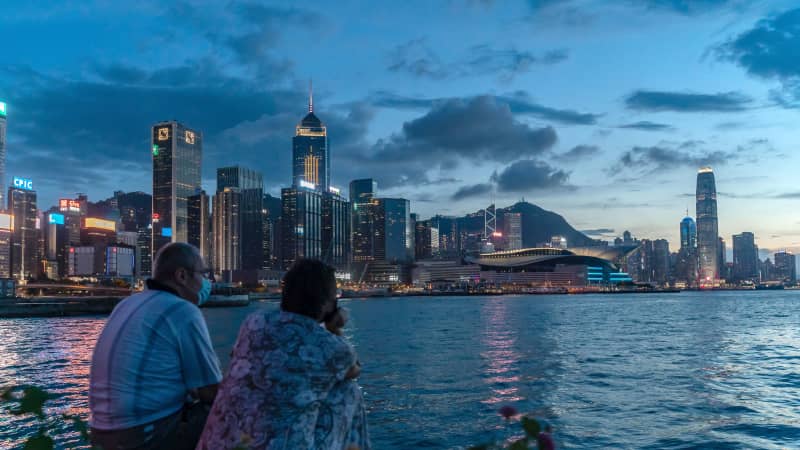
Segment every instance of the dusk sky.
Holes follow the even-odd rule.
[[[693,217],[697,168],[711,164],[717,177],[720,234],[730,246],[731,234],[753,230],[761,249],[800,249],[798,122],[800,118],[800,12],[795,1],[697,0],[475,0],[379,2],[205,2],[133,1],[20,2],[0,2],[0,99],[8,102],[7,176],[30,177],[40,195],[39,206],[45,210],[59,198],[85,191],[93,201],[107,198],[115,190],[151,192],[150,126],[157,121],[175,119],[204,133],[204,188],[214,191],[216,167],[238,164],[263,171],[267,191],[274,195],[291,183],[290,162],[293,128],[306,113],[309,79],[313,79],[315,113],[328,126],[333,184],[345,189],[352,178],[377,178],[381,196],[410,198],[413,211],[426,218],[437,213],[458,215],[484,208],[494,197],[499,208],[523,199],[563,215],[572,225],[596,238],[611,239],[627,229],[640,238],[668,238],[673,251],[679,246],[678,224],[688,210]]]

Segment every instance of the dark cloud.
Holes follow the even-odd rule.
[[[750,0],[628,0],[632,4],[642,6],[648,9],[666,11],[686,15],[694,15],[706,13],[718,10],[724,8],[742,8],[755,1]]]
[[[451,197],[452,201],[457,201],[462,200],[468,198],[482,196],[488,194],[492,189],[492,184],[488,183],[481,183],[473,185],[465,186],[458,189]]]
[[[693,168],[708,166],[724,165],[743,156],[740,150],[726,152],[718,150],[706,150],[700,147],[702,143],[694,141],[689,141],[676,145],[669,145],[665,143],[650,147],[637,146],[623,153],[615,165],[608,171],[613,174],[643,175],[673,170],[677,168],[688,167]]]
[[[695,112],[737,112],[746,110],[752,102],[751,98],[741,93],[735,92],[725,92],[713,94],[701,94],[695,93],[637,90],[630,94],[625,100],[626,107],[633,110],[654,111]]]
[[[507,104],[513,114],[528,115],[542,120],[571,125],[595,125],[602,114],[584,113],[572,110],[552,108],[535,103],[528,94],[522,91],[517,91],[510,94],[498,96],[492,96],[496,102]],[[374,106],[399,109],[427,109],[453,98],[422,98],[406,97],[387,91],[378,91],[373,93],[367,98]]]
[[[431,182],[430,175],[440,171],[445,173],[434,178],[450,178],[448,172],[462,164],[478,164],[487,162],[506,163],[522,157],[533,157],[544,154],[557,142],[557,134],[552,127],[533,127],[516,119],[507,105],[499,102],[492,96],[481,96],[462,99],[449,99],[438,102],[424,115],[404,123],[400,131],[371,145],[364,143],[351,145],[349,150],[339,153],[344,159],[342,165],[346,173],[351,177],[375,176],[383,187],[422,185]],[[391,165],[391,170],[386,170],[387,165]]]
[[[535,66],[550,65],[564,61],[568,56],[567,51],[562,49],[549,50],[541,54],[535,54],[529,51],[521,51],[514,48],[498,49],[485,44],[470,47],[466,52],[466,56],[450,61],[446,61],[430,48],[427,38],[417,38],[397,46],[390,53],[387,69],[391,71],[407,73],[417,77],[440,79],[466,77],[484,75],[492,75],[504,80],[509,80],[520,74],[528,72]]]
[[[499,173],[492,174],[491,180],[497,185],[499,191],[504,192],[527,192],[537,190],[541,190],[559,188],[571,188],[567,184],[569,173],[552,167],[541,161],[527,159],[514,162]]]
[[[575,162],[584,158],[592,156],[600,152],[599,147],[590,145],[579,145],[574,147],[568,151],[555,157],[557,160],[564,161]]]
[[[780,80],[782,88],[771,92],[770,98],[781,106],[792,108],[800,107],[800,7],[766,18],[759,21],[750,29],[730,39],[714,49],[719,59],[731,61],[743,68],[751,75],[759,78]]]
[[[596,228],[598,229],[579,230],[582,231],[580,232],[589,236],[601,236],[611,234],[612,234],[616,231],[614,229],[606,228]]]
[[[645,131],[671,131],[675,129],[670,125],[658,123],[647,121],[638,121],[640,122],[631,123],[618,126],[617,128],[628,129],[633,129]]]

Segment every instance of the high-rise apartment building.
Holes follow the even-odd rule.
[[[38,277],[39,273],[40,262],[38,258],[39,254],[39,231],[37,227],[37,195],[30,180],[14,177],[12,185],[8,191],[8,210],[13,217],[14,229],[11,242],[11,268],[12,276],[19,280]]]
[[[697,241],[697,247],[699,263],[699,281],[701,286],[711,287],[715,285],[720,277],[719,244],[717,209],[717,199],[714,174],[710,167],[704,167],[698,170],[696,191]]]
[[[227,187],[215,194],[213,201],[213,266],[215,273],[221,276],[224,281],[232,281],[232,273],[241,269],[241,223],[240,219],[241,191],[235,187]]]
[[[239,216],[239,226],[240,264],[238,269],[245,270],[257,270],[262,268],[263,262],[263,178],[261,172],[238,166],[217,168],[217,192],[222,192],[228,188],[234,188],[238,190],[239,198],[238,212]]]
[[[420,260],[435,258],[439,256],[439,232],[437,227],[433,224],[432,220],[427,220],[423,221],[419,220],[415,222],[415,259]]]
[[[733,276],[735,280],[740,281],[745,280],[758,281],[759,275],[759,268],[758,249],[754,240],[754,234],[751,232],[745,232],[733,236]]]
[[[153,257],[164,244],[171,242],[188,242],[188,198],[201,189],[202,134],[176,121],[168,121],[155,124],[152,128],[151,148],[153,167],[152,251]]]

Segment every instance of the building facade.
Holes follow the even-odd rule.
[[[322,255],[322,193],[314,189],[302,187],[298,188],[285,188],[281,190],[282,200],[281,229],[281,265],[283,269],[288,269],[297,259],[304,258],[320,259]]]
[[[7,152],[6,147],[7,112],[7,104],[0,100],[0,186],[6,187],[5,175],[6,177],[6,156]],[[5,205],[6,203],[5,193],[0,188],[0,205]]]
[[[11,243],[11,265],[12,277],[21,280],[38,277],[40,264],[38,257],[39,231],[37,227],[37,195],[31,185],[26,184],[25,187],[11,187],[8,191],[8,210],[13,217],[14,230]]]
[[[697,248],[699,264],[699,282],[701,286],[711,287],[718,282],[720,269],[719,252],[718,220],[717,215],[717,197],[713,170],[709,167],[704,167],[698,170],[696,191],[697,241]]]
[[[359,179],[351,182],[349,187],[350,201],[352,211],[351,220],[351,236],[353,260],[355,262],[374,261],[375,215],[377,204],[374,200],[377,194],[377,182],[372,179]]]
[[[188,223],[188,237],[187,242],[197,247],[204,262],[209,267],[212,259],[211,250],[210,227],[209,197],[203,189],[187,199]]]
[[[241,260],[239,269],[244,270],[257,270],[262,268],[264,259],[263,252],[263,178],[261,172],[238,166],[217,168],[217,192],[221,192],[228,188],[236,188],[239,193],[239,202],[238,209],[240,228],[240,236],[239,240]]]
[[[153,167],[152,232],[152,244],[151,249],[154,256],[161,247],[170,242],[188,242],[189,225],[188,204],[189,197],[197,193],[201,188],[202,135],[199,131],[191,129],[176,121],[168,121],[155,124],[152,128],[152,136],[151,147]]]
[[[523,248],[522,239],[522,213],[510,213],[508,212],[503,214],[503,238],[504,236],[506,250],[518,250]]]
[[[226,281],[231,281],[232,272],[241,269],[241,228],[240,215],[241,193],[237,187],[227,187],[215,194],[213,201],[213,270]]]
[[[309,98],[308,113],[296,127],[296,131],[293,140],[293,187],[297,188],[301,186],[308,187],[324,192],[328,191],[330,187],[330,161],[326,127],[313,112],[313,97],[310,92]]]
[[[796,259],[795,255],[787,251],[774,253],[774,273],[772,278],[791,284],[796,284],[797,280],[796,263]]]
[[[754,240],[754,234],[751,232],[745,232],[733,236],[733,276],[734,280],[739,281],[747,280],[754,281],[758,281],[759,277],[759,266],[758,249]]]

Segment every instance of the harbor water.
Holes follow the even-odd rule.
[[[356,348],[364,369],[359,381],[364,391],[374,449],[453,449],[514,436],[520,427],[505,422],[496,411],[505,404],[550,422],[559,448],[692,448],[757,449],[800,448],[800,291],[731,291],[660,294],[386,298],[342,301],[352,311],[347,333]],[[0,385],[36,384],[59,396],[50,403],[54,411],[88,415],[87,385],[92,348],[106,317],[0,319]],[[243,317],[258,308],[277,308],[276,302],[257,302],[247,307],[204,309],[215,347],[224,366]],[[33,420],[0,413],[0,448],[15,448],[35,429]],[[56,442],[60,448],[74,448],[77,437],[64,427]]]

